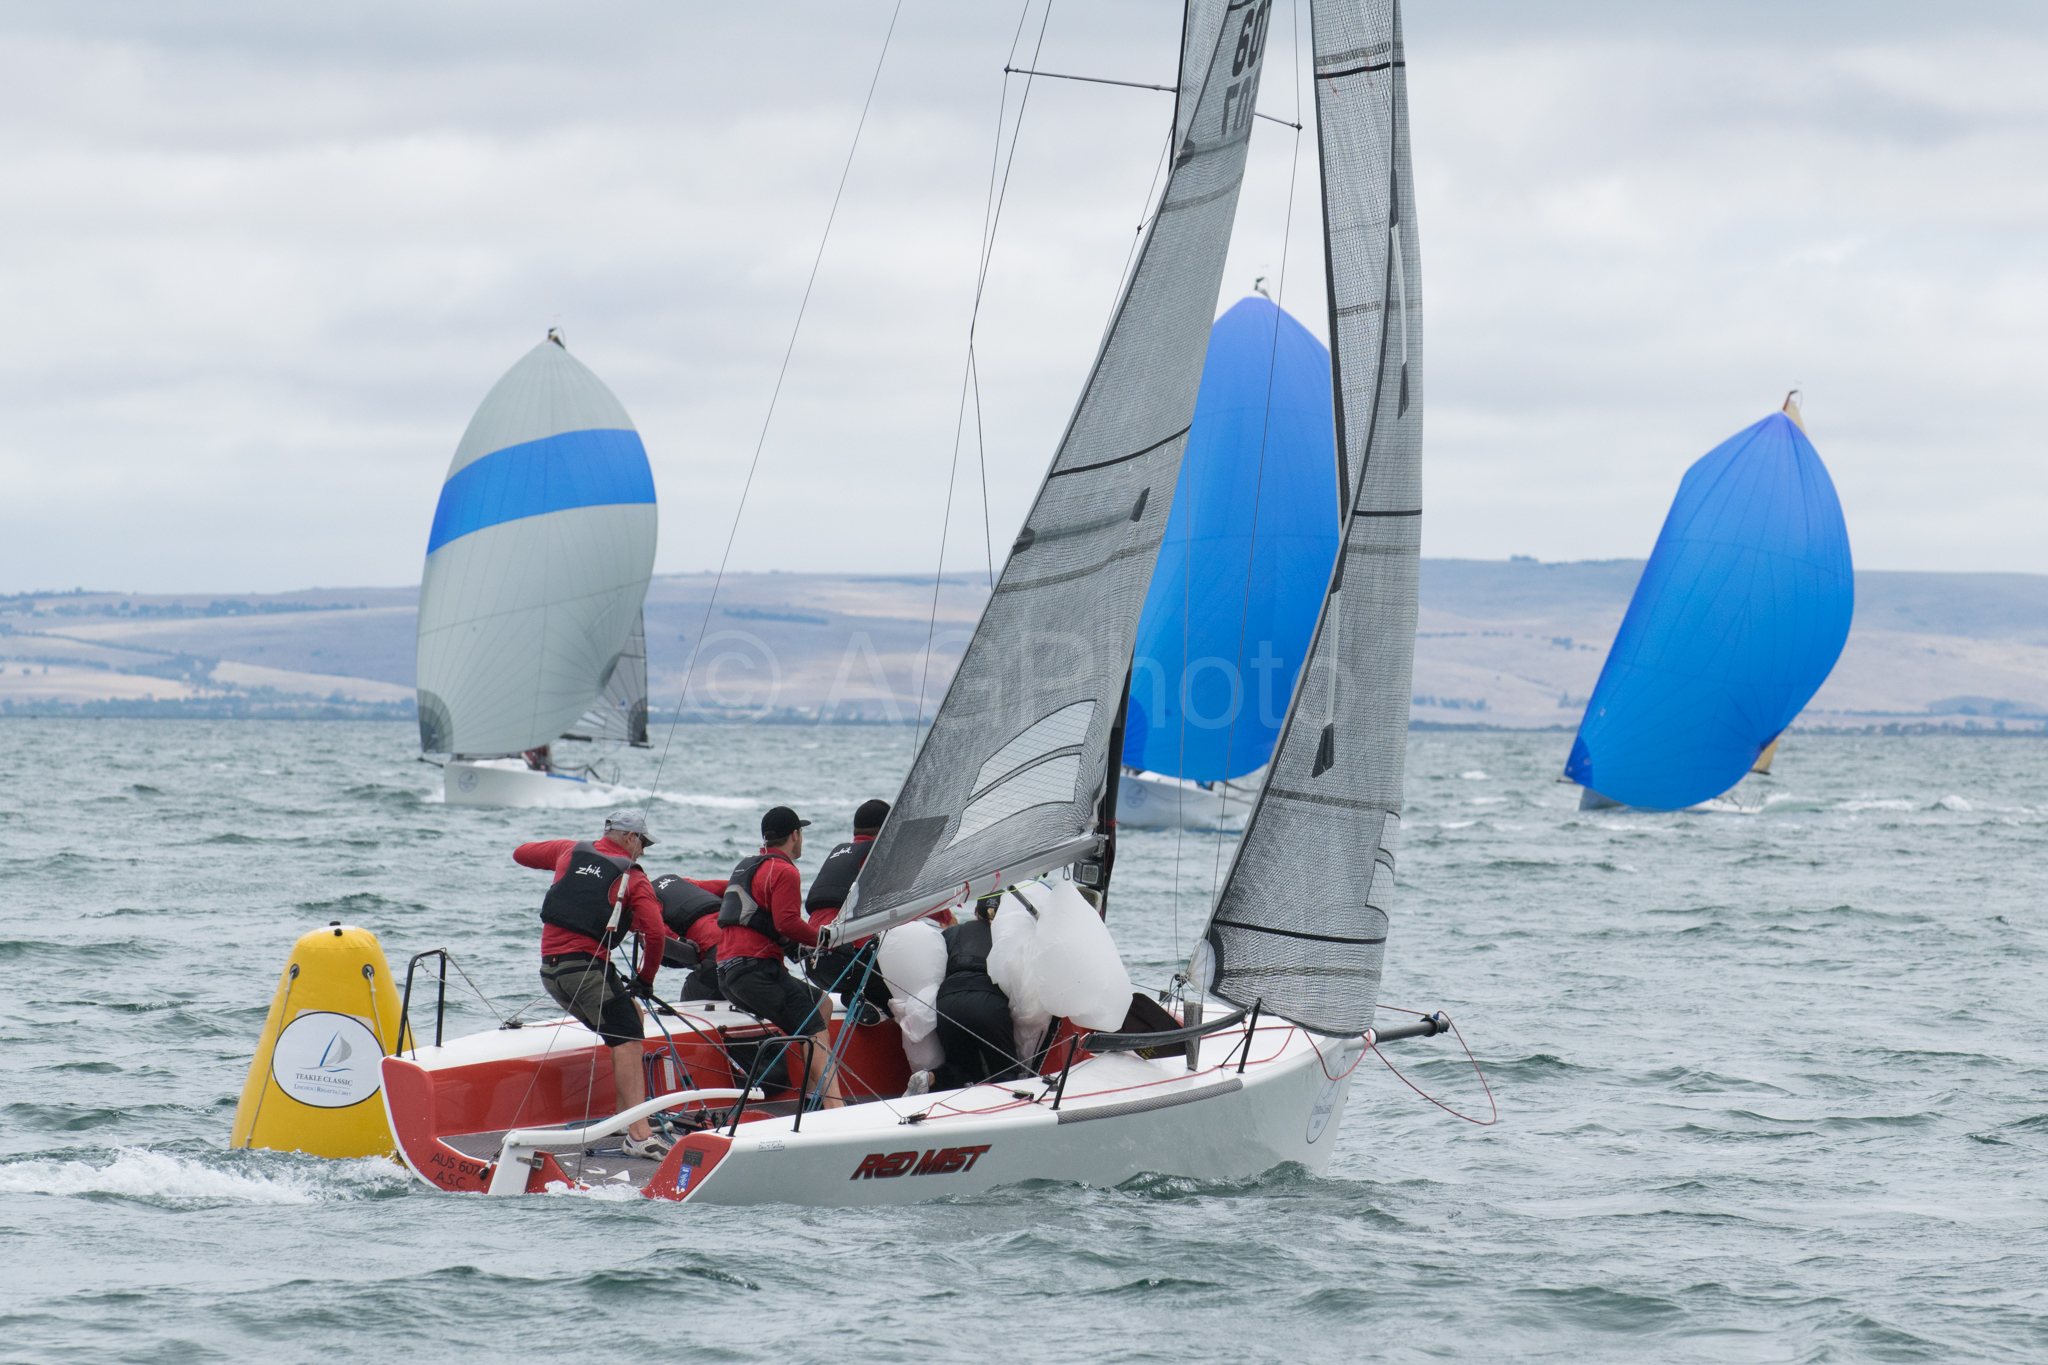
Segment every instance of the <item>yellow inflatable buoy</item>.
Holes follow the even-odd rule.
[[[230,1146],[300,1151],[329,1158],[394,1155],[396,1149],[381,1096],[381,1059],[399,1047],[400,1000],[379,941],[373,933],[336,922],[299,938],[280,978],[235,1115]]]

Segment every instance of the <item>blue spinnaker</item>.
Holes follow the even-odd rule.
[[[1312,334],[1269,300],[1251,296],[1231,307],[1212,329],[1185,459],[1137,633],[1123,760],[1134,767],[1204,782],[1241,776],[1269,760],[1328,584],[1338,541],[1337,485],[1329,352]]]
[[[1846,526],[1834,487],[1810,440],[1790,418],[1778,412],[1738,434],[1696,462],[1685,475],[1587,707],[1566,767],[1567,776],[1615,802],[1650,809],[1681,809],[1730,790],[1816,693],[1832,669],[1848,637],[1853,607],[1853,574]]]

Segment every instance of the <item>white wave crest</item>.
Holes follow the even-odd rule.
[[[137,1148],[121,1148],[106,1165],[80,1160],[29,1159],[0,1166],[0,1194],[88,1195],[104,1194],[156,1201],[289,1205],[323,1203],[410,1181],[406,1173],[394,1163],[382,1158],[367,1158],[259,1172],[220,1169],[199,1159]]]
[[[655,793],[655,799],[673,804],[714,809],[747,810],[765,809],[768,803],[761,798],[720,796],[704,794],[671,792]]]
[[[588,1199],[603,1202],[628,1202],[644,1199],[645,1195],[638,1187],[627,1184],[604,1183],[587,1187],[576,1187],[560,1181],[552,1181],[547,1184],[544,1193],[550,1196]]]
[[[1957,812],[1967,812],[1974,809],[1971,803],[1960,795],[1948,794],[1937,800],[1934,804],[1935,809]]]

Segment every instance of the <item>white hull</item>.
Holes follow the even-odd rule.
[[[444,767],[444,795],[448,805],[484,807],[581,807],[603,803],[612,788],[580,776],[539,771],[528,766],[523,759],[450,760]]]
[[[1258,786],[1258,775],[1205,787],[1193,781],[1127,770],[1118,779],[1117,825],[1128,828],[1242,831]]]
[[[1290,1161],[1321,1174],[1328,1166],[1363,1040],[1314,1038],[1284,1021],[1262,1019],[1247,1054],[1243,1022],[1204,1038],[1197,1071],[1188,1071],[1183,1047],[1151,1060],[1128,1051],[1081,1057],[1061,1083],[1059,1066],[1019,1080],[909,1097],[878,1098],[801,1116],[750,1111],[736,1129],[723,1122],[681,1138],[665,1163],[634,1162],[529,1128],[515,1134],[482,1116],[496,1098],[551,1094],[589,1075],[599,1078],[589,1104],[570,1094],[565,1112],[579,1125],[605,1114],[609,1088],[592,1034],[567,1020],[539,1020],[517,1031],[490,1031],[387,1058],[385,1102],[403,1159],[424,1180],[450,1190],[541,1193],[559,1185],[627,1183],[649,1197],[723,1204],[787,1203],[828,1206],[905,1204],[1042,1178],[1111,1188],[1144,1173],[1215,1180],[1248,1178]],[[688,1098],[736,1080],[711,1066],[699,1045],[720,1035],[769,1032],[733,1006],[689,1004],[668,1025],[683,1046],[689,1070],[676,1077],[679,1106],[709,1117],[722,1106]],[[648,1047],[660,1055],[664,1036],[650,1018]],[[874,1041],[901,1052],[892,1023]],[[545,1151],[545,1170],[528,1157]],[[1064,1041],[1050,1055],[1064,1060]]]
[[[807,1114],[799,1132],[788,1117],[742,1124],[728,1153],[688,1196],[693,1201],[734,1205],[775,1202],[833,1206],[903,1204],[1044,1178],[1110,1188],[1148,1172],[1216,1181],[1249,1177],[1291,1161],[1322,1174],[1328,1166],[1359,1048],[1357,1040],[1323,1041],[1329,1075],[1306,1036],[1292,1029],[1281,1058],[1237,1071],[1221,1062],[1237,1032],[1219,1035],[1203,1048],[1216,1063],[1190,1074],[1182,1057],[1148,1061],[1127,1053],[1096,1057],[1076,1067],[1059,1111],[1013,1098],[1012,1086],[996,1085]],[[892,1176],[858,1174],[871,1157],[923,1160],[926,1152],[972,1151],[970,1167],[950,1172],[918,1174],[915,1164]],[[1040,1081],[1015,1088],[1039,1096],[1047,1087]],[[903,1119],[922,1111],[932,1117],[907,1126]]]
[[[1735,797],[1732,788],[1730,793],[1708,799],[1683,809],[1686,813],[1723,814],[1752,816],[1760,813],[1762,806],[1746,806]],[[1606,797],[1590,788],[1583,788],[1578,810],[1585,811],[1637,809]]]

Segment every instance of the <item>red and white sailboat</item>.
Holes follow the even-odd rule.
[[[708,1202],[899,1203],[1039,1177],[1111,1185],[1143,1172],[1233,1179],[1289,1162],[1325,1169],[1356,1064],[1371,1043],[1393,877],[1386,825],[1400,811],[1419,562],[1421,419],[1420,294],[1398,0],[1313,0],[1315,82],[1343,542],[1283,729],[1198,950],[1166,1002],[1141,994],[1083,1023],[1056,1019],[1028,1056],[1025,1078],[903,1098],[909,1071],[897,1022],[830,1026],[844,1107],[826,1110],[759,1083],[761,1047],[796,1046],[732,1006],[687,1004],[648,1016],[644,1058],[653,1098],[638,1110],[611,1114],[610,1056],[592,1033],[566,1020],[510,1027],[384,1058],[382,1093],[401,1155],[417,1174],[444,1189],[520,1193],[576,1186]],[[1271,0],[1188,0],[1175,116],[1173,168],[1088,383],[948,693],[833,932],[842,943],[892,932],[936,911],[1019,889],[1108,905],[1123,719],[1136,628],[1186,444],[1254,117]],[[628,1122],[653,1114],[681,1134],[664,1161],[631,1161],[615,1150]],[[1449,1026],[1434,1015],[1376,1037],[1427,1036]]]
[[[822,1205],[903,1203],[1045,1177],[1108,1186],[1152,1170],[1210,1179],[1240,1176],[1289,1162],[1324,1171],[1364,1038],[1321,1038],[1286,1021],[1239,1010],[1195,1028],[1112,1035],[1061,1027],[1038,1072],[1027,1078],[908,1098],[898,1097],[909,1072],[894,1022],[853,1028],[839,1068],[845,1108],[798,1112],[794,1091],[755,1089],[740,1103],[753,1045],[776,1037],[774,1030],[727,1004],[698,1002],[649,1018],[646,1060],[657,1098],[632,1111],[592,1116],[612,1093],[609,1050],[567,1018],[479,1034],[389,1057],[383,1061],[384,1099],[402,1158],[424,1180],[446,1190],[506,1194],[624,1185],[650,1197],[717,1203],[789,1202]],[[664,1115],[682,1134],[661,1163],[625,1157],[619,1141],[630,1121]],[[1434,1016],[1386,1036],[1426,1036],[1449,1026]],[[835,1045],[845,1027],[842,1015],[833,1022]]]

